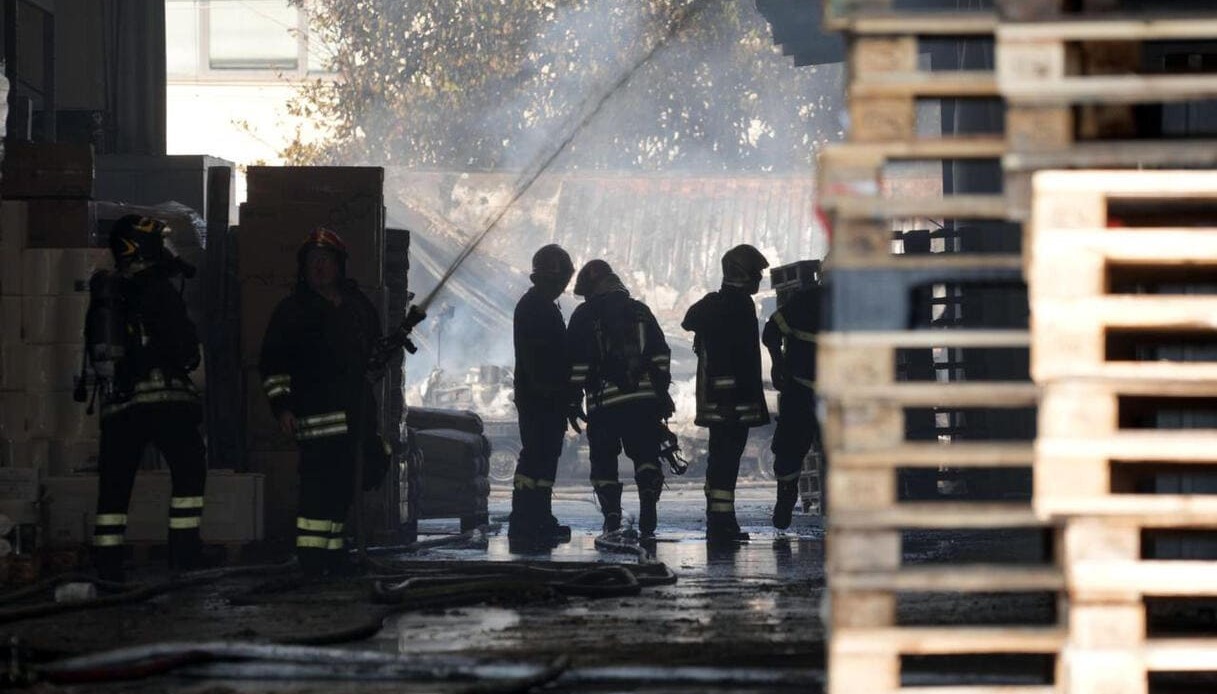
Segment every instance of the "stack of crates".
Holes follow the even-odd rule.
[[[1069,631],[1058,671],[1058,691],[1142,694],[1173,686],[1188,691],[1211,690],[1217,663],[1211,615],[1217,600],[1217,506],[1213,502],[1217,436],[1213,279],[1217,256],[1217,76],[1217,4],[1177,0],[1148,3],[1128,0],[1005,0],[997,47],[999,85],[1006,102],[1010,152],[1004,163],[1014,216],[1029,220],[1026,264],[1032,309],[1032,374],[1042,393],[1035,461],[1035,511],[1059,527],[1058,548],[1067,584],[1060,611]]]
[[[878,0],[836,0],[825,3],[827,24],[844,32],[848,43],[849,140],[822,152],[819,169],[819,201],[832,226],[831,249],[824,265],[825,327],[818,340],[817,390],[826,407],[829,629],[828,690],[832,694],[886,694],[933,682],[936,692],[1050,692],[1065,631],[1054,610],[1065,580],[1045,545],[1051,528],[1032,512],[1031,487],[1036,390],[1029,377],[1028,301],[1022,275],[1021,228],[1008,220],[1002,161],[1007,149],[994,55],[998,18],[994,10],[912,11],[907,3]],[[939,563],[924,565],[916,548],[960,538],[1019,548],[1005,554],[1020,562],[999,567],[965,562],[949,550]],[[1017,674],[984,685],[967,676],[977,662],[1014,663]],[[987,603],[1030,605],[1029,619],[991,619]],[[946,624],[920,607],[929,603],[957,615]],[[965,502],[947,496],[947,481],[970,491]]]

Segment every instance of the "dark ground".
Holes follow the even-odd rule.
[[[677,584],[648,588],[636,597],[597,599],[570,597],[523,603],[509,598],[499,604],[413,611],[386,620],[376,637],[337,647],[397,654],[424,654],[448,659],[474,656],[509,665],[543,665],[562,655],[570,659],[570,671],[547,691],[810,691],[822,676],[823,650],[818,610],[823,587],[822,534],[817,518],[798,516],[789,536],[778,539],[769,524],[772,490],[770,484],[740,490],[740,521],[753,533],[754,541],[734,552],[708,551],[704,542],[703,499],[699,483],[674,486],[663,496],[657,558],[679,575]],[[366,601],[367,583],[349,581],[277,593],[247,605],[248,589],[269,579],[246,577],[176,592],[134,605],[91,610],[1,625],[0,632],[40,652],[79,653],[170,641],[277,641],[313,632],[332,632],[377,619],[384,607]],[[36,687],[45,692],[181,692],[215,694],[235,692],[428,691],[470,691],[470,683],[450,684],[323,682],[280,682],[159,676],[131,683]],[[574,538],[548,555],[554,561],[636,563],[634,556],[598,552],[593,543],[601,520],[587,490],[574,487],[561,491],[555,509],[560,518],[574,526]],[[505,534],[490,537],[485,549],[438,549],[425,552],[425,558],[505,561],[521,558],[508,550]],[[767,678],[750,685],[716,687],[735,668],[735,676]],[[496,494],[491,501],[492,517],[509,511],[508,496]],[[455,522],[424,523],[423,532],[456,532]],[[785,675],[792,686],[781,687],[772,678]],[[712,670],[678,670],[681,665]],[[651,665],[663,671],[648,676]]]

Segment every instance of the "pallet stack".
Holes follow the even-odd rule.
[[[1188,609],[1210,610],[1217,593],[1217,567],[1209,559],[1217,516],[1204,475],[1213,459],[1214,395],[1212,320],[1211,273],[1217,257],[1217,174],[1217,155],[1212,98],[1217,97],[1217,8],[1194,2],[1133,3],[1120,0],[1003,2],[997,49],[999,84],[1006,102],[1009,151],[1004,161],[1012,216],[1029,221],[1026,267],[1033,314],[1032,375],[1041,390],[1034,506],[1038,516],[1060,526],[1057,551],[1067,578],[1061,618],[1069,630],[1057,677],[1059,692],[1148,693],[1153,674],[1217,672],[1217,644],[1205,639],[1162,638],[1150,633],[1151,614],[1171,632]],[[1191,169],[1187,171],[1118,171],[1114,169]],[[1047,169],[1079,169],[1083,171],[1035,173]]]
[[[1033,374],[1042,391],[1039,438],[1036,444],[1036,512],[1063,525],[1062,555],[1067,578],[1069,635],[1060,673],[1063,693],[1148,694],[1150,672],[1217,671],[1217,643],[1210,639],[1150,637],[1146,623],[1151,601],[1217,597],[1217,561],[1182,561],[1213,556],[1211,551],[1173,561],[1156,557],[1156,543],[1168,537],[1211,537],[1217,526],[1217,500],[1162,489],[1165,476],[1211,471],[1217,448],[1212,402],[1217,395],[1217,372],[1210,361],[1213,344],[1213,316],[1217,310],[1210,283],[1217,258],[1217,172],[1076,172],[1037,173],[1034,182],[1033,262],[1028,276],[1033,302]]]
[[[834,694],[878,694],[908,690],[929,660],[946,666],[978,657],[1035,662],[1044,677],[985,687],[969,682],[966,692],[1051,692],[1053,667],[1065,637],[1063,627],[1051,618],[1018,625],[988,623],[979,608],[947,627],[918,617],[918,596],[935,596],[945,606],[983,605],[988,596],[1038,599],[1052,606],[1065,580],[1041,543],[1049,529],[1033,512],[1029,497],[1036,391],[1027,373],[1029,339],[1020,228],[1009,222],[1000,166],[1007,147],[1001,127],[998,81],[991,58],[998,24],[994,11],[920,13],[896,10],[883,0],[838,0],[826,4],[828,26],[844,31],[849,45],[849,141],[821,153],[819,199],[832,227],[831,251],[826,262],[826,332],[819,335],[817,391],[827,403],[829,624],[828,691]],[[909,544],[944,534],[1002,532],[1036,539],[1021,564],[1000,567],[972,564],[912,565]],[[972,494],[969,501],[948,501],[938,492],[944,469],[977,486],[994,481],[987,495]],[[979,61],[935,64],[952,42],[968,46]],[[963,116],[996,109],[996,128]],[[968,682],[961,676],[935,692]]]
[[[240,206],[240,225],[236,234],[240,311],[240,355],[244,396],[245,447],[249,470],[265,474],[267,481],[266,529],[268,538],[287,541],[294,537],[298,486],[296,442],[281,432],[267,401],[257,368],[265,329],[277,304],[291,292],[297,281],[297,249],[317,226],[326,226],[343,237],[349,251],[347,274],[373,302],[383,309],[384,225],[383,169],[378,167],[250,167],[247,173],[248,200]]]

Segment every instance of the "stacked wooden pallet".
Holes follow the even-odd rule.
[[[1188,361],[1189,353],[1213,344],[1217,297],[1186,293],[1210,281],[1217,267],[1217,172],[1044,172],[1034,178],[1033,260],[1029,277],[1034,309],[1033,375],[1043,392],[1037,445],[1035,511],[1064,525],[1062,552],[1067,577],[1069,634],[1061,669],[1063,691],[1147,694],[1152,671],[1217,671],[1217,639],[1153,638],[1147,631],[1147,603],[1153,599],[1217,598],[1217,562],[1154,559],[1150,547],[1155,534],[1217,532],[1217,497],[1154,493],[1153,480],[1167,471],[1209,471],[1217,460],[1217,433],[1203,419],[1217,397],[1217,370],[1212,362]]]
[[[943,171],[955,166],[991,166],[998,181],[1006,144],[1003,133],[943,127],[947,114],[961,103],[985,100],[1000,109],[997,73],[983,65],[956,65],[943,72],[922,57],[944,41],[957,39],[990,55],[998,23],[994,12],[924,13],[897,11],[883,0],[838,0],[826,4],[827,23],[845,32],[849,43],[849,140],[822,153],[818,197],[834,231],[827,264],[828,332],[819,335],[817,392],[827,401],[828,495],[828,569],[831,606],[828,687],[832,694],[878,694],[909,690],[915,682],[908,664],[921,656],[1043,656],[1051,667],[1064,641],[1065,628],[1057,622],[995,626],[980,619],[942,626],[911,621],[905,600],[926,593],[960,606],[989,595],[1045,594],[1049,603],[1065,584],[1062,572],[1048,561],[1002,566],[963,564],[911,565],[907,542],[918,535],[954,530],[1038,533],[1047,526],[1032,511],[1029,488],[1021,499],[996,496],[984,502],[910,499],[908,479],[946,469],[1029,473],[1033,457],[1031,428],[999,427],[980,432],[976,419],[1017,421],[1036,405],[1036,392],[1024,369],[1001,367],[1026,361],[1029,339],[1019,226],[1006,223],[1008,203],[1001,188],[957,195],[945,189]],[[959,689],[947,686],[933,691],[1002,692],[1052,692],[1053,685],[979,686],[975,680]]]
[[[1178,121],[1188,121],[1205,99],[1217,98],[1217,82],[1212,73],[1212,41],[1217,35],[1217,14],[1212,9],[1197,11],[1202,4],[1188,0],[1152,3],[1153,13],[1119,12],[1123,0],[1086,0],[1080,9],[1067,13],[1068,0],[1005,0],[998,2],[1005,17],[997,29],[997,82],[1007,104],[1006,127],[1009,152],[1005,158],[1007,196],[1012,217],[1025,220],[1030,210],[1029,180],[1034,171],[1048,169],[1134,168],[1217,168],[1217,129],[1172,128],[1164,114],[1173,113]]]

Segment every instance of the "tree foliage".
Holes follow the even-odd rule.
[[[290,105],[291,113],[318,126],[318,133],[299,133],[283,155],[297,164],[359,163],[453,170],[523,170],[575,131],[579,133],[557,164],[566,168],[618,170],[776,170],[809,167],[816,143],[834,137],[839,126],[832,117],[839,86],[812,68],[797,69],[773,48],[764,19],[745,0],[313,0],[308,3],[312,32],[333,49],[329,67],[336,77],[304,84]]]

